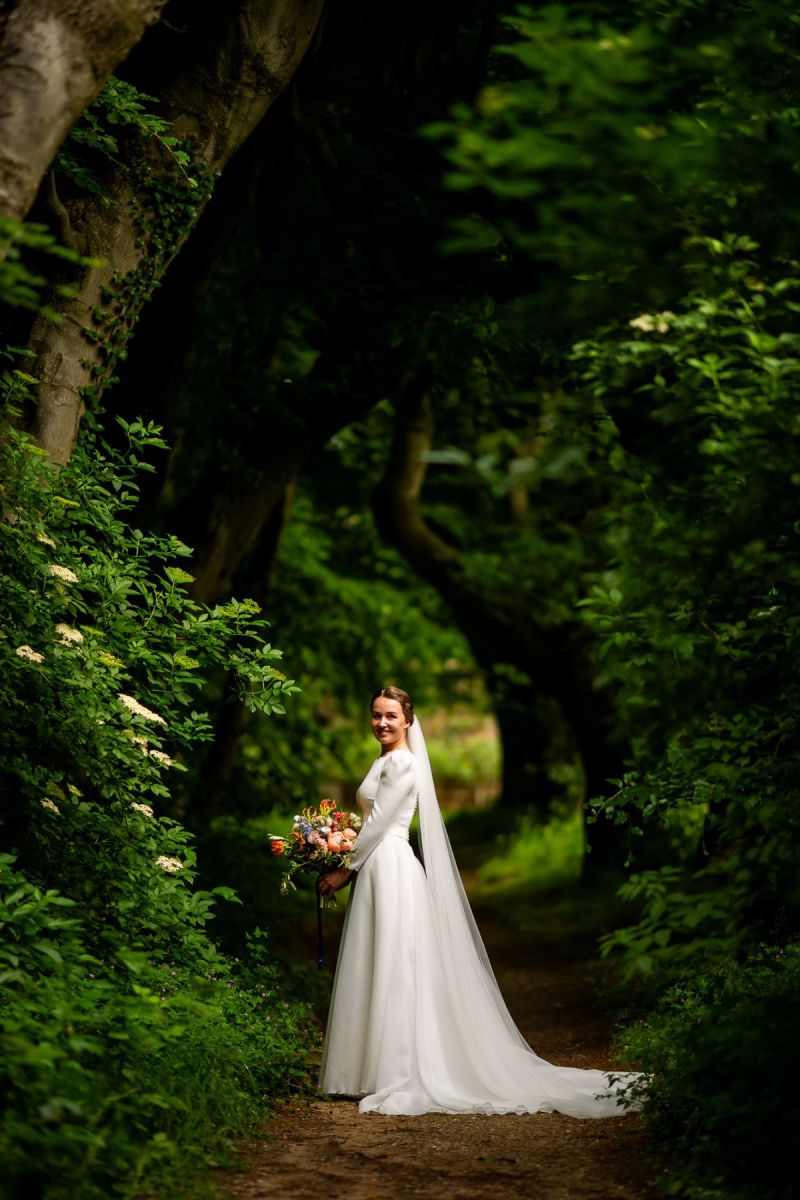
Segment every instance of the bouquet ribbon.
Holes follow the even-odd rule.
[[[322,898],[318,890],[316,890],[317,921],[317,963],[318,969],[322,969],[324,962],[324,945],[322,915]]]

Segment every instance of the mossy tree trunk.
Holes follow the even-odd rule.
[[[98,398],[112,378],[141,311],[202,212],[216,178],[290,80],[311,40],[325,0],[243,0],[219,13],[203,38],[195,37],[177,70],[171,62],[167,80],[158,90],[164,116],[172,123],[172,133],[190,150],[192,179],[177,168],[169,148],[155,138],[146,144],[132,140],[124,147],[121,161],[106,173],[101,198],[72,199],[63,205],[72,248],[96,262],[79,270],[72,299],[53,294],[46,302],[63,317],[57,325],[42,315],[35,320],[30,343],[35,356],[28,369],[40,380],[33,434],[54,463],[65,464],[74,447],[85,402]]]

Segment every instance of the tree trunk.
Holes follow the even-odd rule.
[[[605,778],[621,774],[622,751],[614,734],[607,697],[592,692],[590,661],[581,644],[586,634],[576,626],[538,628],[525,603],[485,586],[483,580],[470,579],[459,553],[427,525],[421,507],[421,495],[427,469],[425,456],[432,444],[433,429],[432,410],[423,379],[411,379],[398,399],[394,444],[388,469],[375,495],[374,508],[379,530],[444,597],[486,676],[503,743],[503,803],[532,807],[546,820],[556,792],[546,770],[564,736],[552,714],[554,707],[560,711],[582,759],[588,797],[606,791]],[[592,870],[620,860],[619,836],[616,828],[600,823],[587,827]]]
[[[112,72],[160,15],[167,0],[88,0],[68,5],[50,0],[19,0],[7,14],[0,53],[0,216],[23,218],[29,209],[53,156],[79,115],[97,95]]]
[[[530,681],[509,686],[505,679],[498,682],[491,669],[486,676],[500,734],[502,753],[501,796],[504,805],[521,811],[532,810],[541,822],[551,819],[553,802],[558,798],[558,790],[547,769],[553,760],[553,745],[559,741],[559,713],[546,703],[540,693]]]
[[[203,766],[203,787],[197,790],[191,809],[204,823],[228,807],[233,787],[240,743],[246,729],[250,714],[245,704],[234,696],[235,680],[230,676],[224,689],[225,699],[218,712],[213,739]],[[263,604],[267,594],[280,545],[280,540],[290,512],[294,491],[293,482],[286,489],[262,528],[248,570],[237,580],[245,595]]]
[[[47,303],[64,318],[56,325],[43,316],[36,319],[30,343],[35,355],[28,370],[41,381],[33,433],[54,463],[65,464],[73,450],[86,397],[97,400],[112,377],[142,308],[198,219],[210,192],[210,183],[244,141],[291,78],[312,37],[325,0],[244,0],[225,13],[224,21],[159,92],[173,135],[190,143],[193,159],[192,171],[201,177],[200,187],[194,189],[174,170],[169,151],[162,144],[130,146],[125,163],[114,170],[105,182],[103,207],[94,199],[74,200],[65,205],[76,237],[74,248],[103,264],[79,269],[74,298],[50,297]]]

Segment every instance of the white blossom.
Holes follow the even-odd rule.
[[[161,855],[156,859],[156,865],[165,871],[171,873],[176,873],[183,869],[183,865],[179,859],[172,857]]]
[[[151,819],[154,817],[154,811],[149,805],[137,802],[133,802],[131,806],[134,810]]]
[[[174,760],[169,755],[162,751],[157,749],[153,749],[145,752],[151,757],[163,765],[168,766],[174,765]]]
[[[118,699],[129,711],[143,719],[166,725],[166,720],[161,716],[143,705],[133,697],[123,693],[118,693]]]
[[[54,540],[47,535],[40,531],[36,531],[36,539],[40,542],[52,548],[55,548],[56,544]]]
[[[64,582],[70,583],[74,583],[78,582],[78,576],[70,568],[57,564],[48,564],[48,570],[51,575]]]
[[[667,333],[675,314],[668,310],[654,314],[643,314],[629,321],[630,326],[643,332],[648,332]]]
[[[55,630],[62,644],[81,643],[84,639],[84,635],[79,629],[63,624],[57,624]]]
[[[55,803],[50,798],[44,797],[40,799],[41,806],[60,815],[60,811]]]
[[[17,656],[27,661],[37,663],[44,661],[44,656],[35,650],[27,644],[23,644],[14,649]]]
[[[135,732],[130,729],[123,729],[121,734],[133,743],[146,755],[148,754],[148,740],[146,736]]]

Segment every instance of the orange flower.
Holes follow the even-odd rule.
[[[271,839],[271,853],[276,856],[281,856],[284,851],[284,844],[282,840],[278,839]]]

